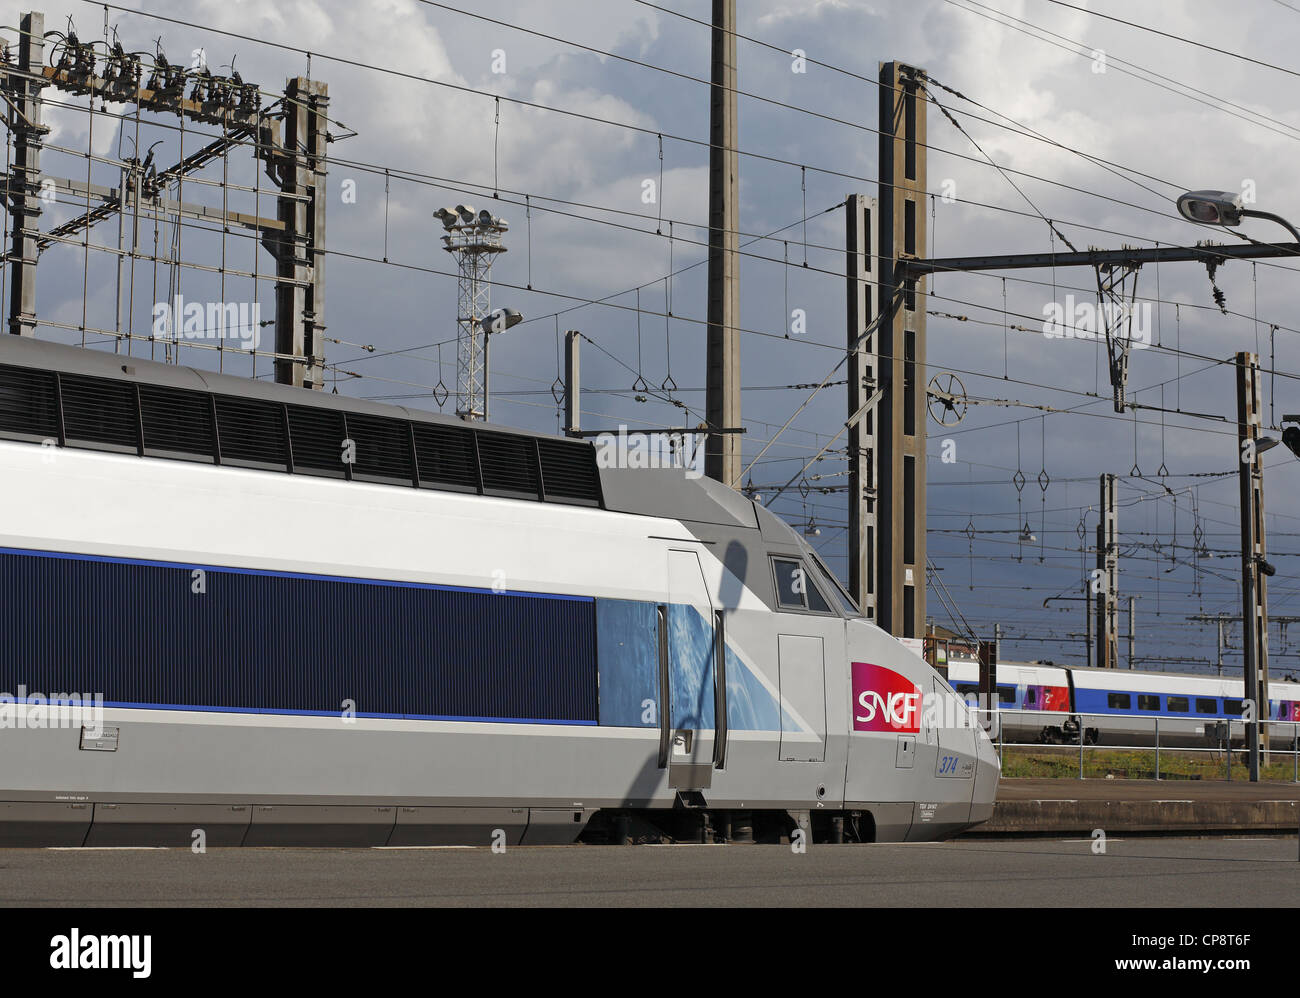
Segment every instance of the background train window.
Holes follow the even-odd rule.
[[[801,568],[799,561],[774,557],[773,562],[776,578],[778,606],[782,608],[793,609],[805,609],[807,605],[806,595],[807,585],[806,575]]]
[[[1107,697],[1107,702],[1108,708],[1126,710],[1131,709],[1131,695],[1124,693],[1109,693]]]
[[[1148,711],[1158,711],[1160,708],[1160,699],[1158,695],[1146,694],[1138,694],[1138,709]]]
[[[1223,700],[1224,706],[1224,714],[1232,716],[1240,716],[1243,711],[1243,701],[1238,699],[1225,699]]]
[[[1218,714],[1217,700],[1206,698],[1197,698],[1196,703],[1196,708],[1198,713],[1207,714]]]
[[[1014,704],[1016,700],[1015,688],[1008,686],[998,686],[998,695],[999,703],[1004,704]]]
[[[955,688],[958,693],[963,696],[974,694],[978,696],[979,690],[978,684],[968,683],[958,683]]]
[[[1033,687],[1028,687],[1026,693],[1026,703],[1031,705],[1037,703],[1037,690]]]
[[[1182,697],[1168,696],[1166,702],[1168,711],[1185,713],[1190,711],[1190,702],[1188,697]]]

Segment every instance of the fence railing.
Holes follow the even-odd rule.
[[[1160,752],[1184,754],[1195,753],[1225,754],[1225,779],[1231,781],[1232,754],[1243,751],[1248,725],[1257,724],[1263,727],[1260,744],[1261,764],[1270,757],[1290,758],[1293,782],[1300,782],[1300,722],[1275,720],[1247,721],[1239,719],[1209,718],[1204,719],[1128,714],[996,709],[990,710],[971,707],[971,712],[983,722],[986,717],[989,722],[985,729],[998,747],[1000,763],[1005,764],[1005,749],[1078,748],[1078,779],[1085,779],[1085,753],[1134,749],[1154,752],[1154,776],[1161,780]],[[1026,729],[1061,728],[1067,724],[1078,732],[1070,731],[1069,742],[1007,741],[1008,727],[1015,736]],[[1098,736],[1095,742],[1088,740],[1088,732],[1095,729]],[[1123,722],[1117,732],[1115,722]]]

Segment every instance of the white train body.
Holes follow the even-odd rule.
[[[941,838],[990,816],[999,772],[993,747],[937,672],[856,612],[795,531],[731,490],[672,471],[597,470],[590,445],[477,426],[420,413],[6,337],[0,358],[0,632],[0,844],[188,844],[199,829],[208,844],[403,844],[573,841],[596,815],[656,820],[686,812],[713,829],[773,815],[814,835],[891,840]]]

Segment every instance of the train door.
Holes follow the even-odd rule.
[[[825,762],[826,715],[824,640],[817,636],[778,634],[778,663],[780,696],[783,703],[779,759],[784,762]]]
[[[715,626],[715,612],[696,551],[669,550],[668,573],[670,603],[666,606],[663,682],[666,686],[663,701],[669,706],[663,717],[661,765],[669,769],[669,787],[678,790],[702,790],[710,788],[714,761],[717,690],[715,665],[718,635]]]

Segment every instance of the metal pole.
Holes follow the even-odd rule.
[[[122,341],[121,335],[122,327],[122,274],[124,254],[125,221],[123,211],[118,211],[116,270],[115,305],[115,331],[118,335],[114,342],[114,353],[121,353]],[[119,168],[119,204],[125,205],[127,196],[127,182],[129,174],[126,168]]]
[[[1080,715],[1079,734],[1079,778],[1081,781],[1084,777],[1084,731],[1086,726],[1084,720],[1084,715]]]
[[[1134,655],[1135,635],[1134,630],[1135,618],[1135,596],[1128,596],[1128,627],[1129,631],[1128,636],[1128,667],[1131,672],[1134,668]]]
[[[877,517],[880,528],[877,540],[877,623],[884,631],[899,637],[914,637],[923,633],[926,597],[926,461],[927,403],[925,367],[927,303],[924,279],[903,273],[902,261],[926,256],[927,146],[927,103],[923,86],[924,70],[897,62],[881,63],[879,78],[879,249],[878,264],[880,324],[875,336],[880,363],[877,373],[878,389],[883,393],[876,410]]]
[[[1118,567],[1116,492],[1116,475],[1103,473],[1100,477],[1100,519],[1097,529],[1096,568],[1100,573],[1102,591],[1096,594],[1097,625],[1095,630],[1096,642],[1096,665],[1100,668],[1118,668],[1117,605]]]
[[[568,330],[565,334],[565,434],[571,436],[580,430],[580,344],[581,334],[576,330]]]
[[[1255,529],[1262,512],[1256,509],[1257,447],[1259,423],[1255,356],[1246,352],[1238,352],[1236,359],[1240,520],[1242,564],[1242,604],[1244,671],[1244,699],[1254,704],[1253,714],[1245,720],[1250,782],[1259,782],[1259,713],[1263,705],[1259,701],[1259,645],[1256,632],[1259,610],[1256,592],[1256,542]]]
[[[490,374],[490,351],[491,333],[490,329],[483,329],[483,405],[482,418],[485,423],[489,421],[489,402],[490,392],[489,388]]]
[[[878,361],[878,332],[866,333],[878,314],[879,285],[875,273],[878,210],[876,200],[853,194],[846,200],[846,271],[848,364],[847,379],[847,412],[849,419],[847,443],[849,481],[848,500],[849,588],[865,618],[876,621],[876,554],[877,532],[876,499],[876,449],[877,405],[860,412],[875,395]]]
[[[1223,626],[1224,622],[1221,618],[1218,621],[1218,634],[1217,665],[1218,675],[1221,677],[1223,673],[1223,658],[1224,636]]]
[[[1093,665],[1093,610],[1089,584],[1086,578],[1083,585],[1084,591],[1084,604],[1086,627],[1086,664],[1090,669]]]
[[[1154,718],[1155,750],[1155,778],[1158,782],[1160,778],[1160,752],[1159,729],[1159,717]]]
[[[714,0],[712,15],[712,60],[710,106],[710,183],[706,373],[706,416],[709,427],[739,427],[741,422],[740,357],[738,142],[736,34],[736,0]],[[741,441],[734,435],[709,434],[706,443],[706,474],[712,478],[734,487],[741,472]]]
[[[42,209],[40,194],[40,156],[45,130],[41,123],[41,90],[44,83],[44,14],[37,12],[23,14],[20,23],[17,66],[22,76],[16,85],[10,123],[14,147],[9,186],[11,216],[9,333],[35,336],[36,324],[36,272],[39,250],[37,245]]]
[[[325,182],[328,89],[325,83],[297,76],[286,85],[285,158],[280,180],[279,217],[285,223],[283,232],[267,240],[276,260],[276,304],[275,337],[277,357],[274,362],[275,382],[320,390],[324,388],[324,343],[325,207],[327,200]],[[302,358],[296,362],[282,357]]]

